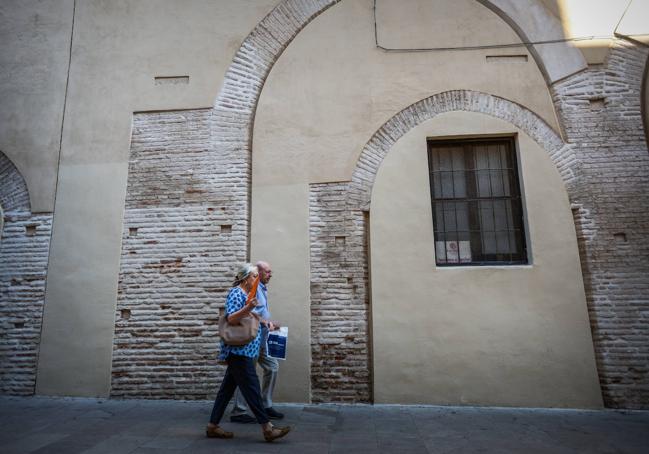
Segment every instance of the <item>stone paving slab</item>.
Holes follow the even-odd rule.
[[[163,401],[28,397],[0,397],[0,453],[5,454],[78,454],[215,453],[317,453],[335,454],[378,453],[566,453],[649,453],[649,411],[581,410],[376,405],[276,405],[286,416],[282,424],[292,425],[293,431],[285,438],[273,443],[264,443],[259,425],[223,423],[223,427],[236,433],[232,440],[206,439],[204,429],[213,403],[204,401]]]

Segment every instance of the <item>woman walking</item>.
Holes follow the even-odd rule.
[[[218,359],[226,362],[228,366],[216,398],[206,432],[207,437],[222,438],[232,438],[234,434],[221,428],[219,423],[233,394],[238,386],[261,428],[265,439],[269,442],[284,436],[290,431],[290,427],[274,427],[265,413],[261,397],[259,381],[255,369],[255,359],[259,354],[262,330],[258,330],[256,337],[247,344],[242,346],[232,346],[225,344],[221,339],[221,351]],[[226,316],[229,324],[236,324],[254,309],[257,303],[254,298],[247,302],[247,297],[258,274],[257,268],[248,263],[242,266],[237,274],[232,288],[229,292],[226,301]]]

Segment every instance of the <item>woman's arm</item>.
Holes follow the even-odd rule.
[[[243,317],[252,311],[257,304],[256,298],[254,298],[247,304],[246,304],[240,309],[232,313],[227,315],[227,319],[228,323],[237,325]]]

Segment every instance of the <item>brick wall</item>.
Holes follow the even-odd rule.
[[[225,75],[224,82],[212,110],[140,114],[134,117],[118,294],[111,395],[163,398],[203,398],[214,393],[223,368],[215,368],[217,308],[223,301],[234,267],[247,258],[249,249],[249,220],[252,128],[256,106],[266,77],[285,48],[303,27],[338,0],[286,0],[271,11],[244,40]]]
[[[24,180],[13,163],[8,159],[4,153],[0,152],[0,205],[5,212],[12,211],[30,211],[30,203],[28,191]]]
[[[437,94],[414,104],[393,116],[373,135],[363,149],[349,183],[312,184],[310,188],[311,301],[312,397],[315,402],[339,401],[358,402],[371,401],[372,388],[371,377],[372,368],[368,270],[367,235],[371,190],[380,165],[398,139],[417,125],[441,113],[460,110],[484,113],[510,122],[525,131],[547,151],[559,169],[566,183],[572,185],[578,172],[573,147],[564,143],[558,135],[539,117],[530,111],[512,102],[487,94],[465,90],[457,90]]]
[[[35,215],[30,212],[29,196],[24,180],[15,167],[4,154],[0,152],[0,205],[3,210],[4,221],[0,242],[0,394],[30,395],[34,393],[40,336],[44,303],[45,285],[51,234],[52,218],[51,214],[41,214]]]
[[[606,66],[585,71],[553,85],[552,91],[566,134],[567,144],[532,112],[494,96],[461,91],[438,94],[397,114],[366,145],[351,183],[312,185],[310,203],[312,318],[312,389],[314,401],[371,401],[371,369],[365,212],[369,209],[369,196],[375,172],[394,142],[414,125],[443,111],[466,110],[487,113],[519,126],[547,150],[564,178],[574,210],[600,374],[607,405],[647,407],[647,244],[647,152],[640,120],[640,83],[647,51],[618,41]],[[113,395],[198,398],[211,392],[199,382],[214,383],[218,376],[209,365],[216,339],[213,299],[221,301],[228,282],[212,286],[204,283],[215,277],[209,270],[225,273],[248,254],[251,134],[255,108],[267,74],[290,41],[313,18],[337,2],[288,0],[273,10],[245,40],[231,64],[213,110],[136,115],[124,234],[116,328]],[[191,164],[208,165],[215,162],[236,167],[235,176],[214,168],[203,172]],[[236,196],[222,197],[227,186],[236,187]],[[214,229],[214,225],[231,219],[231,228]],[[227,249],[235,244],[224,241],[226,235],[236,237],[236,251]]]
[[[371,402],[372,389],[371,382],[371,342],[369,324],[369,311],[367,233],[364,211],[348,209],[347,202],[350,184],[344,183],[331,184],[315,184],[311,186],[310,194],[311,284],[311,378],[312,398],[313,402]]]
[[[623,41],[616,41],[604,67],[595,67],[564,80],[554,86],[554,99],[563,123],[568,141],[575,144],[581,172],[578,185],[571,193],[580,249],[587,299],[600,378],[605,404],[610,407],[647,408],[649,401],[649,160],[641,115],[641,90],[643,74],[649,50]]]
[[[218,153],[211,146],[210,133],[211,109],[134,115],[134,119],[124,222],[114,345],[111,396],[132,397],[202,399],[213,396],[224,368],[216,366],[218,309],[223,304],[236,264],[245,261],[248,223],[248,160],[241,157],[241,152]]]

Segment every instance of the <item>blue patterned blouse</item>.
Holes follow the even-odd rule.
[[[221,346],[219,358],[220,361],[224,361],[230,354],[232,354],[254,358],[258,356],[261,342],[261,336],[262,330],[259,328],[256,338],[247,344],[242,346],[234,346],[226,345],[221,339]],[[238,286],[231,288],[226,299],[226,317],[238,311],[244,307],[247,299],[247,294]]]

